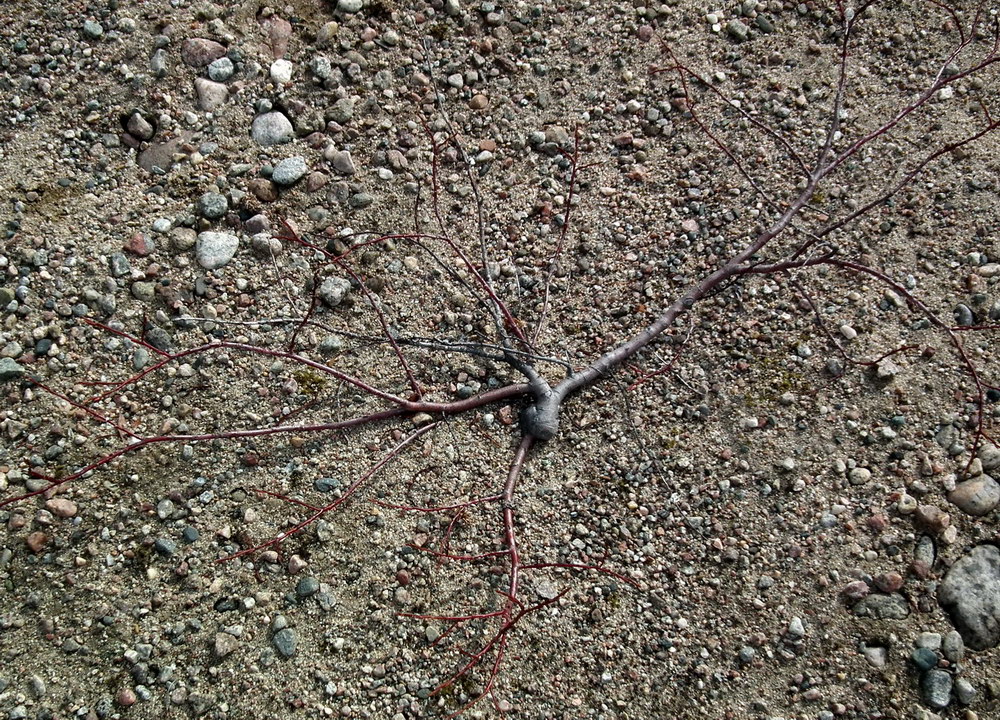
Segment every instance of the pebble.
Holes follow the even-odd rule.
[[[315,577],[303,577],[298,581],[296,588],[296,592],[299,597],[302,598],[308,597],[316,593],[320,588],[320,583]]]
[[[914,665],[922,671],[930,670],[938,665],[939,658],[935,652],[931,649],[923,647],[919,647],[911,653],[910,658]]]
[[[976,700],[978,693],[976,689],[968,679],[964,678],[957,678],[954,683],[954,689],[957,700],[963,705],[970,705]]]
[[[965,645],[975,650],[984,650],[1000,645],[1000,549],[992,545],[979,545],[957,560],[948,571],[938,588],[937,598],[942,607],[948,612],[954,625],[961,635]]]
[[[937,506],[931,505],[919,505],[914,516],[917,523],[928,532],[932,534],[939,534],[950,525],[950,516],[942,511]]]
[[[226,54],[226,48],[218,42],[204,38],[188,38],[181,44],[181,58],[184,63],[190,66],[200,68],[208,65]]]
[[[151,140],[155,132],[153,127],[140,112],[133,112],[129,118],[126,128],[130,134],[139,139],[145,141]]]
[[[117,278],[126,276],[131,273],[131,267],[127,258],[123,253],[112,253],[109,257],[109,269],[112,276]]]
[[[283,59],[278,59],[271,64],[269,70],[269,76],[276,84],[283,85],[290,83],[294,72],[294,66],[290,61]]]
[[[297,638],[293,628],[286,628],[279,630],[274,634],[272,642],[274,646],[282,656],[289,658],[295,655],[297,648]]]
[[[926,704],[935,709],[943,709],[949,705],[953,682],[952,675],[942,670],[935,669],[926,671],[921,680],[921,692]]]
[[[1000,485],[988,475],[985,474],[960,483],[948,495],[949,501],[967,514],[973,516],[981,516],[989,514],[1000,502]]]
[[[885,647],[877,646],[865,646],[862,651],[866,660],[872,667],[879,668],[885,667],[888,657],[888,653]]]
[[[337,0],[336,9],[346,14],[354,14],[359,12],[363,7],[363,0]]]
[[[340,305],[351,289],[351,284],[349,280],[343,278],[333,277],[327,277],[321,284],[317,292],[319,296],[328,306],[333,307]]]
[[[258,115],[253,121],[251,129],[251,135],[254,142],[263,147],[271,146],[291,141],[294,136],[294,130],[290,121],[283,113],[275,111]]]
[[[993,470],[1000,468],[1000,449],[992,443],[985,443],[978,449],[978,458],[980,459],[983,470],[987,472]]]
[[[973,312],[966,304],[957,304],[954,310],[954,315],[957,326],[970,326],[975,325],[975,317]]]
[[[130,707],[136,703],[137,697],[134,691],[129,688],[124,688],[117,694],[116,699],[117,704],[122,707]]]
[[[229,95],[229,89],[223,84],[202,78],[195,78],[194,83],[199,109],[208,112],[212,112],[227,102]]]
[[[94,40],[98,39],[104,34],[104,30],[100,23],[93,20],[86,20],[83,24],[82,30],[85,37]]]
[[[965,655],[965,649],[964,642],[960,633],[955,630],[951,630],[943,636],[942,645],[942,651],[946,659],[953,663],[961,662]]]
[[[904,597],[898,594],[879,594],[868,596],[857,603],[853,608],[854,614],[860,617],[866,617],[877,620],[894,619],[898,620],[906,618],[909,614],[909,605]]]
[[[332,167],[338,172],[345,175],[355,175],[356,169],[352,157],[349,151],[337,150],[334,146],[330,146],[324,153],[324,157],[330,162]]]
[[[229,655],[237,649],[239,645],[238,639],[229,633],[221,632],[215,633],[213,644],[213,653],[217,659],[222,659]]]
[[[45,508],[54,515],[61,518],[70,518],[76,516],[78,509],[76,503],[67,498],[50,498],[45,504]]]
[[[305,176],[308,171],[308,166],[305,160],[302,156],[294,156],[282,160],[275,165],[272,173],[271,180],[278,185],[283,186],[291,186]]]
[[[226,196],[213,192],[207,192],[200,196],[197,205],[197,210],[200,215],[208,219],[218,219],[224,216],[228,209],[228,202]]]
[[[233,76],[235,68],[233,62],[227,57],[220,57],[209,64],[207,71],[210,79],[218,83],[223,83],[229,80]]]
[[[25,374],[25,369],[11,358],[4,357],[0,359],[0,382],[8,381],[17,379],[21,377]]]
[[[208,231],[197,234],[196,251],[197,261],[202,268],[209,270],[218,269],[228,264],[233,258],[239,246],[239,240],[237,236],[226,233]]]

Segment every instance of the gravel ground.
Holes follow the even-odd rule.
[[[814,2],[665,3],[342,0],[275,5],[166,0],[52,3],[23,0],[0,7],[0,243],[0,499],[18,496],[141,439],[337,421],[384,409],[384,400],[287,355],[288,350],[401,396],[415,379],[431,400],[469,398],[525,379],[487,348],[498,336],[469,266],[482,268],[521,326],[538,332],[539,371],[554,381],[643,329],[690,284],[740,249],[771,210],[735,166],[740,162],[778,204],[795,198],[796,168],[785,148],[719,102],[710,85],[812,159],[829,121],[838,57],[835,14]],[[871,277],[813,269],[749,279],[716,292],[626,368],[567,401],[558,437],[531,450],[516,497],[517,534],[525,562],[601,565],[621,576],[553,569],[525,572],[521,601],[551,603],[517,623],[492,695],[461,715],[539,718],[1000,718],[1000,553],[997,549],[1000,449],[976,440],[977,389],[942,333],[895,291]],[[464,663],[453,638],[476,650],[493,632],[472,622],[446,638],[447,622],[402,616],[487,612],[502,603],[508,574],[503,561],[442,562],[420,548],[477,556],[504,548],[498,506],[420,513],[385,506],[443,506],[499,493],[519,439],[516,400],[445,418],[353,492],[355,483],[428,417],[404,417],[351,430],[148,444],[52,491],[0,509],[0,718],[447,717],[487,688],[483,666],[435,695],[432,691]],[[879,268],[948,323],[986,325],[1000,321],[998,138],[990,135],[945,155],[885,207],[833,236],[843,255]],[[956,16],[931,3],[901,0],[868,12],[849,56],[844,146],[895,113],[927,86],[972,17],[973,3],[956,2]],[[922,154],[981,129],[1000,78],[994,69],[958,80],[824,183],[802,225],[840,217],[898,179]],[[969,360],[996,383],[996,331],[961,332]],[[311,511],[258,489],[321,506],[350,495],[340,508],[278,544],[220,563],[292,529]],[[685,94],[664,47],[704,78]],[[990,43],[976,42],[945,71],[960,75]],[[982,388],[986,429],[996,423],[999,393]],[[166,355],[219,342],[250,344],[195,351],[159,365]],[[291,242],[283,222],[330,255]],[[692,106],[730,158],[689,117]],[[415,228],[432,236],[373,242]]]

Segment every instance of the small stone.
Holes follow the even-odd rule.
[[[274,646],[282,656],[289,658],[295,655],[297,647],[297,638],[293,629],[287,627],[278,631],[274,634],[272,642]]]
[[[309,597],[319,591],[320,585],[319,581],[313,577],[302,577],[296,587],[296,594],[301,598]]]
[[[55,516],[63,518],[70,518],[76,516],[78,509],[76,503],[67,498],[50,498],[45,504],[45,508]]]
[[[294,137],[294,129],[289,119],[282,112],[268,112],[257,116],[252,123],[251,132],[252,139],[260,146],[265,147],[288,142]]]
[[[218,219],[224,216],[228,209],[228,202],[225,196],[214,192],[206,192],[198,199],[197,208],[200,215],[208,219]]]
[[[933,669],[926,672],[921,679],[921,690],[924,701],[928,706],[937,709],[943,709],[949,705],[953,681],[952,676],[945,671]]]
[[[206,112],[212,112],[227,102],[229,95],[229,89],[223,84],[202,78],[195,78],[194,85],[198,101],[198,108]]]
[[[888,657],[888,653],[885,647],[877,646],[865,646],[862,651],[866,660],[872,667],[879,668],[885,667]]]
[[[330,307],[335,307],[340,304],[351,290],[351,284],[349,280],[343,278],[333,277],[325,279],[321,284],[318,290],[319,297]]]
[[[282,85],[290,83],[294,70],[294,66],[290,61],[283,59],[278,59],[273,62],[269,69],[269,77],[277,84]]]
[[[277,163],[272,173],[271,180],[279,186],[290,186],[299,181],[308,171],[308,167],[305,160],[302,156],[295,156],[284,159]]]
[[[155,551],[163,557],[169,557],[174,555],[177,550],[177,543],[170,539],[161,537],[156,539],[153,546]]]
[[[85,37],[94,40],[99,39],[104,34],[104,30],[100,23],[93,20],[86,20],[83,24],[82,30]]]
[[[870,594],[870,589],[867,583],[858,579],[846,585],[841,591],[841,595],[848,601],[858,601],[863,599]]]
[[[928,632],[922,632],[917,638],[915,643],[918,648],[925,648],[934,651],[940,649],[942,641],[942,637],[940,633]]]
[[[117,704],[122,707],[130,707],[136,703],[137,697],[134,691],[129,688],[124,688],[117,694],[116,699]]]
[[[291,574],[296,574],[306,568],[308,564],[299,554],[293,554],[289,559],[287,566],[288,572]]]
[[[970,705],[975,701],[978,695],[977,691],[970,681],[965,678],[957,678],[954,683],[954,689],[957,700],[963,705]]]
[[[133,112],[127,123],[127,129],[129,133],[140,140],[147,141],[153,137],[155,131],[152,125],[138,112]]]
[[[942,651],[946,659],[953,663],[959,662],[964,659],[965,651],[964,642],[960,633],[955,630],[950,630],[944,637],[942,641]]]
[[[334,103],[330,110],[330,118],[335,122],[341,125],[348,123],[353,118],[354,112],[354,101],[349,98],[341,98]]]
[[[264,30],[274,58],[281,58],[287,50],[289,40],[292,33],[292,27],[289,21],[277,15],[271,15],[261,23]]]
[[[124,250],[140,257],[145,257],[151,254],[155,251],[156,245],[152,238],[148,234],[139,232],[132,235],[124,246]]]
[[[890,380],[896,376],[901,372],[901,367],[889,359],[884,359],[876,365],[876,375],[879,380],[886,381]]]
[[[363,0],[337,0],[337,10],[338,10],[346,14],[354,14],[359,12],[363,7]]]
[[[339,32],[339,24],[335,21],[329,21],[322,26],[317,34],[316,43],[318,47],[323,48],[329,46],[333,40],[335,40]]]
[[[239,246],[239,238],[230,234],[218,232],[203,232],[197,235],[196,255],[199,265],[208,270],[218,269],[228,264],[233,258]]]
[[[882,592],[889,593],[897,592],[903,586],[904,580],[902,576],[896,572],[886,572],[875,577],[874,582],[875,586]]]
[[[25,540],[25,544],[31,552],[37,554],[41,552],[50,539],[48,537],[44,532],[36,531],[29,534]]]
[[[852,485],[861,485],[870,481],[872,474],[869,469],[861,467],[851,469],[848,475],[848,479]]]
[[[726,31],[728,35],[738,42],[743,42],[747,40],[749,36],[749,27],[739,20],[733,20],[726,24]]]
[[[345,151],[337,150],[334,146],[330,146],[324,153],[324,157],[330,162],[332,167],[338,172],[345,175],[355,175],[356,169],[352,157],[349,151]]]
[[[480,93],[473,96],[469,102],[469,108],[473,110],[485,110],[489,105],[489,101],[486,95]]]
[[[21,377],[25,374],[25,369],[11,358],[4,357],[0,359],[0,382],[3,382],[17,379]]]
[[[937,506],[929,505],[921,505],[916,509],[915,518],[918,524],[929,533],[934,534],[938,534],[950,525],[950,516],[942,511]]]
[[[227,81],[234,75],[234,63],[227,57],[220,57],[209,64],[207,71],[210,79],[218,83],[222,83]]]
[[[248,182],[247,186],[250,192],[260,201],[266,203],[274,203],[278,198],[278,191],[276,185],[269,180],[262,178],[254,178]]]
[[[909,605],[905,598],[898,594],[880,595],[870,595],[857,603],[854,607],[854,614],[860,617],[866,617],[876,620],[894,619],[898,620],[905,619],[910,613]]]
[[[126,256],[122,253],[112,253],[109,257],[109,269],[113,277],[117,278],[126,276],[131,273],[131,267]]]
[[[229,655],[237,649],[239,645],[238,639],[228,633],[220,632],[215,634],[213,644],[213,653],[217,659],[222,659]]]
[[[802,619],[798,617],[793,617],[788,626],[787,633],[788,638],[792,640],[797,640],[803,638],[805,635],[805,628]]]
[[[994,443],[983,443],[980,447],[977,453],[984,471],[988,472],[1000,468],[1000,449]]]
[[[970,516],[981,516],[989,514],[1000,502],[1000,485],[988,475],[980,475],[977,477],[960,483],[948,494],[948,499],[961,510]]]
[[[181,58],[183,62],[192,67],[204,67],[226,54],[226,48],[218,42],[204,38],[188,38],[181,45]]]

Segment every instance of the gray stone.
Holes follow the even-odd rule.
[[[726,29],[727,34],[738,42],[743,42],[747,40],[749,35],[749,27],[740,20],[732,20],[727,24]]]
[[[198,211],[200,215],[208,219],[217,219],[223,217],[228,209],[228,202],[225,196],[214,192],[205,192],[199,199],[197,205]]]
[[[964,705],[971,705],[976,699],[978,695],[977,691],[970,681],[965,678],[959,678],[955,680],[954,687],[955,695],[959,702]]]
[[[308,171],[308,166],[305,160],[302,156],[295,156],[281,160],[276,164],[273,170],[271,178],[271,181],[281,186],[291,186],[300,180]]]
[[[905,619],[909,614],[909,606],[905,598],[898,593],[887,595],[870,595],[857,603],[854,607],[854,613],[860,617],[866,617],[877,620],[892,619]]]
[[[869,665],[876,668],[884,668],[887,662],[888,653],[886,648],[881,646],[865,646],[862,651],[865,658]]]
[[[354,101],[349,98],[341,98],[335,102],[330,111],[330,119],[339,124],[344,124],[348,122],[353,118],[354,112]]]
[[[127,125],[128,132],[135,137],[141,140],[148,141],[154,136],[154,129],[150,123],[145,119],[141,113],[137,112],[133,112],[129,118]]]
[[[195,89],[198,101],[198,107],[205,112],[211,112],[225,104],[229,96],[228,88],[223,84],[203,78],[196,78],[194,82]]]
[[[347,14],[353,14],[358,12],[362,9],[364,4],[363,0],[337,0],[337,8],[338,10]]]
[[[227,57],[220,57],[209,64],[207,72],[210,79],[220,83],[228,81],[234,73],[234,63]]]
[[[273,637],[273,642],[274,646],[282,656],[289,658],[295,655],[297,647],[297,638],[293,629],[289,628],[284,628],[275,633]]]
[[[975,478],[959,483],[948,496],[948,500],[968,515],[981,516],[988,514],[1000,503],[1000,485],[988,475],[981,475]]]
[[[944,637],[942,643],[942,651],[946,659],[953,663],[959,662],[964,658],[965,652],[964,642],[960,633],[955,630],[950,630]]]
[[[99,39],[104,33],[103,27],[97,22],[92,20],[86,20],[83,24],[82,30],[84,35],[89,39]]]
[[[113,253],[109,258],[109,268],[113,277],[123,277],[131,273],[131,268],[127,258],[123,253]]]
[[[217,659],[221,659],[227,656],[236,650],[239,645],[238,640],[232,635],[228,633],[220,632],[215,634],[213,645],[213,653]]]
[[[289,119],[284,114],[275,111],[258,115],[253,121],[251,131],[252,139],[259,145],[265,147],[285,143],[291,141],[294,135],[293,127]]]
[[[921,647],[914,650],[911,654],[910,659],[919,670],[926,671],[935,668],[938,664],[939,659],[936,653],[932,649]]]
[[[177,550],[177,546],[176,542],[168,538],[163,538],[161,537],[154,541],[154,548],[157,553],[165,557],[169,557],[175,554]]]
[[[162,77],[166,76],[169,67],[168,60],[168,55],[165,49],[161,48],[155,51],[150,58],[150,71],[157,77]]]
[[[334,307],[340,304],[351,290],[351,284],[349,280],[343,278],[333,277],[325,279],[321,284],[318,290],[319,297],[330,307]]]
[[[0,358],[0,382],[12,380],[22,377],[25,373],[25,369],[11,358]]]
[[[1000,468],[1000,449],[992,443],[984,443],[979,449],[977,453],[982,465],[984,471],[989,471]]]
[[[1000,549],[991,545],[980,545],[955,562],[939,586],[937,595],[939,603],[949,614],[953,623],[968,647],[977,650],[983,650],[1000,645]]]
[[[198,234],[196,245],[196,255],[198,263],[204,268],[210,270],[220,268],[228,264],[234,256],[239,246],[239,238],[228,233],[214,232],[209,231]]]
[[[942,670],[929,670],[921,677],[921,692],[925,703],[935,709],[943,709],[949,704],[953,680],[950,674]]]
[[[318,592],[320,585],[319,581],[313,577],[302,577],[297,585],[296,590],[297,595],[302,598],[308,597]]]

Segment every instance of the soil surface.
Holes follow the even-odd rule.
[[[622,368],[566,400],[557,436],[530,449],[510,505],[498,501],[521,437],[518,415],[530,402],[522,362],[553,384],[634,336],[778,217],[802,189],[832,126],[844,24],[834,2],[661,3],[354,0],[295,2],[15,2],[0,7],[0,543],[0,718],[91,718],[475,718],[1000,718],[1000,552],[996,554],[1000,453],[988,439],[999,414],[997,328],[1000,317],[998,134],[956,147],[1000,115],[996,67],[967,73],[991,53],[995,9],[905,0],[875,5],[852,25],[836,154],[878,133],[819,184],[806,210],[755,259],[778,262],[815,233],[897,186],[932,153],[940,155],[890,199],[813,246],[880,274],[821,265],[736,279],[713,292]],[[442,403],[471,399],[466,410],[371,416],[416,398]],[[512,602],[507,510],[525,569]],[[877,131],[939,79],[952,78],[883,134]],[[516,626],[497,625],[503,607],[515,608]]]

